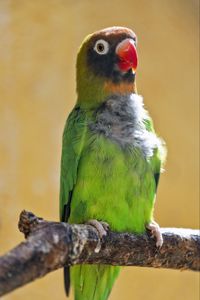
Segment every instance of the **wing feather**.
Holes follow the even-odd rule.
[[[61,164],[60,187],[60,220],[64,222],[68,221],[70,214],[70,207],[72,199],[73,192],[74,186],[76,183],[77,177],[78,165],[84,145],[85,140],[86,126],[86,122],[85,115],[79,107],[75,107],[68,117],[64,130],[63,134],[62,149]],[[70,288],[70,269],[67,265],[64,269],[64,282],[66,295],[69,296]]]

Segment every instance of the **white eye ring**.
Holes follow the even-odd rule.
[[[104,55],[108,53],[109,49],[109,43],[106,41],[102,39],[101,39],[97,41],[96,41],[95,45],[93,49],[100,55]]]

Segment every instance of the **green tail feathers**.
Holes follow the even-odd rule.
[[[120,267],[111,266],[103,265],[78,265],[71,268],[71,277],[73,284],[75,296],[75,300],[107,300],[111,291],[113,284],[119,273]]]

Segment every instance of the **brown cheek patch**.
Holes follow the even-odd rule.
[[[104,91],[107,93],[118,94],[122,94],[137,93],[136,84],[134,83],[127,83],[121,82],[123,83],[116,84],[110,81],[106,81],[104,85]]]

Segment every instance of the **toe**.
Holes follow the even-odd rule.
[[[149,224],[147,224],[146,228],[150,230],[151,231],[151,235],[156,238],[156,247],[161,248],[163,244],[163,240],[162,233],[161,233],[159,225],[154,221],[150,222]]]
[[[101,240],[103,237],[107,235],[107,230],[109,229],[109,225],[105,222],[99,222],[98,220],[92,219],[87,221],[87,224],[92,226],[97,230],[99,238],[97,245],[94,251],[96,252],[94,253],[98,253],[100,251],[101,247]]]
[[[105,222],[102,221],[100,222],[106,232],[109,230],[109,224]]]
[[[107,233],[102,223],[97,220],[93,219],[88,221],[87,220],[87,224],[88,224],[94,227],[98,232],[100,239],[104,236],[108,235],[107,234]]]

